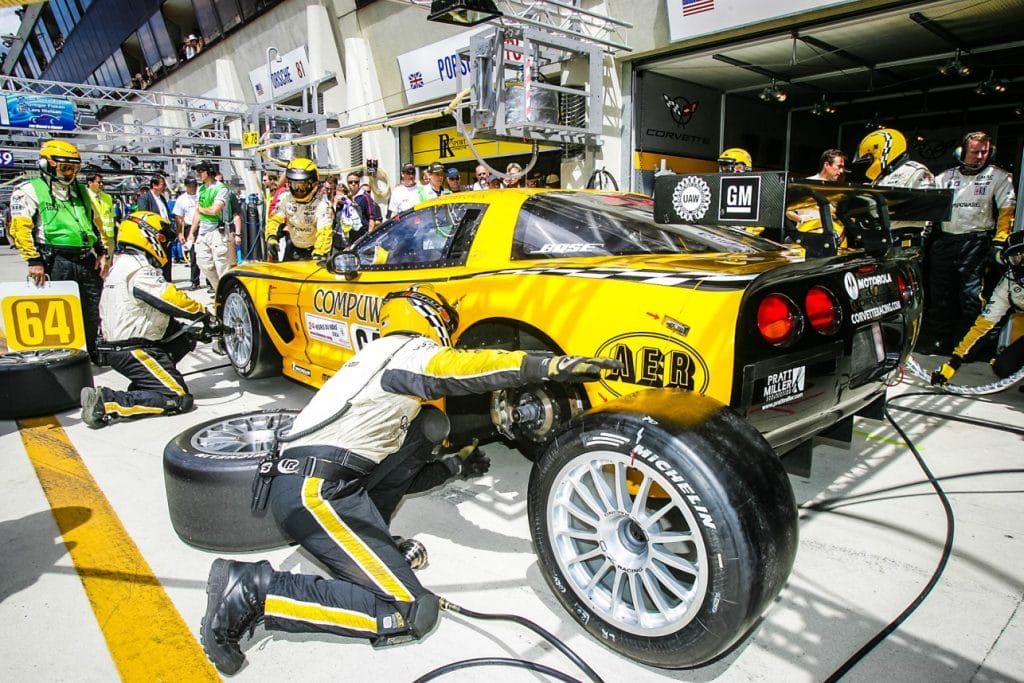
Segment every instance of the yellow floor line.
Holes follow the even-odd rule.
[[[124,681],[218,681],[219,677],[184,621],[91,475],[63,429],[54,417],[19,419],[20,434],[51,508],[119,672]],[[84,507],[92,513],[84,520],[80,510]]]
[[[859,430],[854,430],[853,433],[864,438],[873,440],[890,445],[897,446],[906,446],[906,443],[900,439],[880,436],[867,432]],[[918,450],[923,451],[925,448],[918,446]]]

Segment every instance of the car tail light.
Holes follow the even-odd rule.
[[[795,340],[802,330],[802,316],[798,308],[788,297],[778,294],[770,294],[763,299],[759,305],[757,315],[757,324],[762,337],[770,344],[774,346],[787,346]]]
[[[910,302],[913,298],[913,287],[907,280],[902,273],[897,273],[897,284],[899,289],[901,301],[906,304]]]
[[[830,291],[820,286],[815,286],[808,291],[805,297],[805,308],[810,326],[819,333],[825,335],[835,334],[839,329],[841,321],[841,310],[837,300]]]

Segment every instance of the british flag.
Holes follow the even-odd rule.
[[[408,75],[409,88],[414,89],[420,88],[424,86],[424,80],[421,72],[415,72]]]
[[[682,10],[683,16],[686,16],[700,13],[714,9],[714,0],[682,0]]]

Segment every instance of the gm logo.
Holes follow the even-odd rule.
[[[749,176],[742,174],[733,175],[720,177],[720,209],[719,218],[723,221],[741,220],[746,221],[758,221],[759,214],[760,176]]]

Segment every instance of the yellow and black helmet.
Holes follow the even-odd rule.
[[[317,165],[311,160],[307,158],[298,157],[291,160],[287,167],[286,178],[291,195],[297,201],[301,203],[307,202],[314,197],[319,185],[319,174]]]
[[[882,128],[867,134],[860,142],[856,157],[851,161],[851,165],[865,167],[864,174],[872,182],[886,174],[909,154],[906,138],[900,131],[888,128]]]
[[[76,146],[68,142],[60,140],[49,140],[42,145],[39,152],[40,156],[40,169],[46,174],[52,177],[59,182],[66,184],[72,183],[81,167],[82,160],[79,151]]]
[[[135,211],[119,224],[117,235],[117,249],[140,251],[146,255],[156,267],[163,267],[168,261],[167,244],[174,237],[170,224],[157,213],[146,211]]]
[[[723,151],[718,158],[719,170],[723,173],[737,173],[748,172],[752,170],[752,157],[745,149],[739,148],[730,148]]]
[[[458,315],[454,308],[430,285],[420,285],[406,290],[390,293],[384,298],[379,315],[380,329],[382,336],[404,333],[425,336],[444,346],[452,346],[452,336],[458,327]]]

